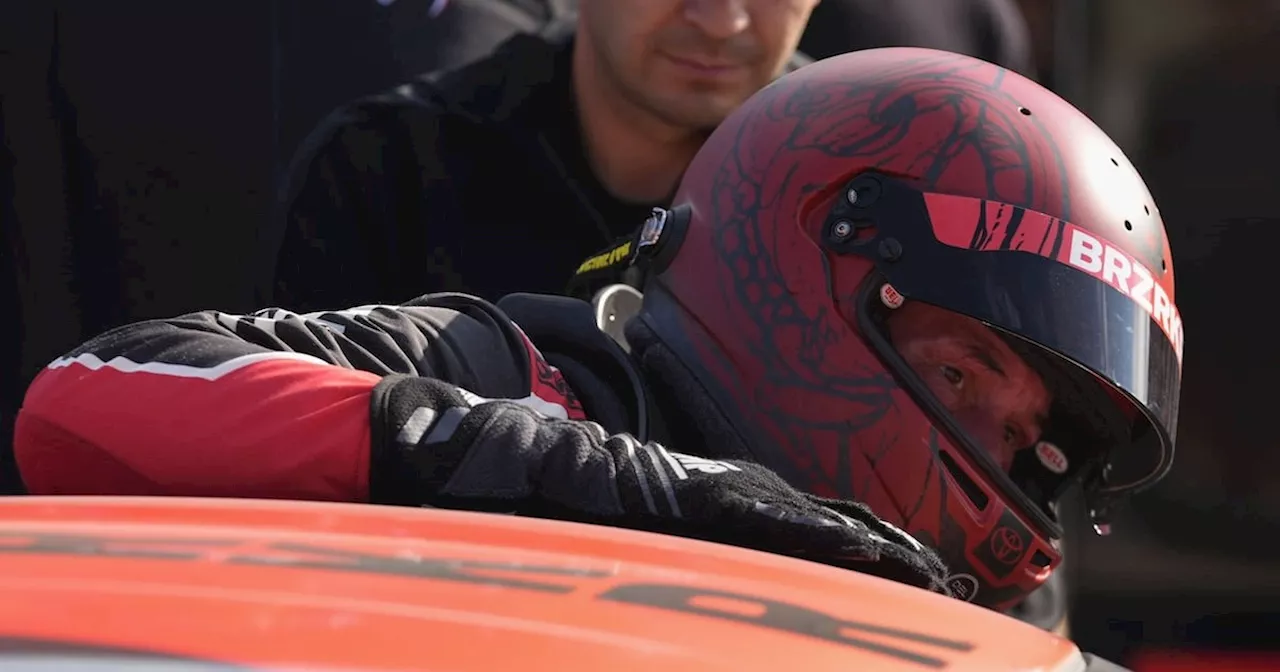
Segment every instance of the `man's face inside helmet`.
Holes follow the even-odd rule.
[[[1037,442],[1047,422],[1052,396],[1038,373],[989,328],[978,321],[925,303],[908,301],[892,313],[887,321],[891,343],[974,443],[984,449],[1006,474],[1011,470],[1016,452]]]

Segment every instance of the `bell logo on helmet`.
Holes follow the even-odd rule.
[[[905,300],[901,293],[898,292],[892,285],[885,283],[880,288],[879,293],[882,303],[887,307],[891,309],[896,309],[901,307]]]
[[[1180,362],[1182,358],[1183,334],[1182,321],[1178,311],[1163,288],[1155,282],[1153,274],[1140,262],[1123,251],[1080,229],[1072,227],[1067,261],[1071,266],[1089,273],[1105,282],[1131,298],[1159,324],[1171,342]]]
[[[1068,460],[1062,450],[1052,443],[1044,441],[1040,441],[1036,445],[1035,451],[1038,458],[1042,465],[1050,471],[1060,475],[1066,473],[1069,465]]]
[[[978,582],[976,578],[970,574],[956,574],[947,578],[945,583],[952,596],[958,599],[971,603],[978,593]]]

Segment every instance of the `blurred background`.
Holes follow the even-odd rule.
[[[17,300],[0,306],[0,399],[7,414],[17,407],[27,375],[80,341],[121,322],[214,307],[234,312],[253,310],[266,262],[250,252],[271,211],[280,179],[299,143],[325,114],[348,99],[386,89],[423,71],[480,56],[507,33],[536,29],[545,1],[485,19],[487,33],[475,28],[475,15],[493,8],[459,0],[232,0],[165,3],[152,0],[4,0],[0,5],[0,180],[0,301]],[[1279,321],[1268,326],[1280,239],[1280,5],[1276,0],[1017,0],[1029,30],[1035,77],[1091,115],[1122,147],[1149,182],[1169,230],[1187,339],[1178,458],[1170,478],[1134,502],[1115,523],[1112,537],[1097,537],[1078,515],[1069,538],[1072,636],[1086,649],[1141,670],[1280,668],[1280,446],[1273,435],[1280,371]]]

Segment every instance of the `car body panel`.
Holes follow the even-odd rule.
[[[1085,663],[1072,643],[995,612],[889,581],[795,559],[686,539],[610,528],[502,515],[367,505],[224,499],[27,497],[0,500],[0,667],[6,655],[32,660],[36,650],[103,659],[92,650],[176,660],[223,662],[255,669],[408,670],[640,670],[776,669],[782,665],[807,670],[1081,670]]]

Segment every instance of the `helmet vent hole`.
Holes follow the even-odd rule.
[[[953,456],[945,450],[940,450],[938,453],[940,460],[952,479],[969,500],[981,511],[986,509],[989,503],[989,497],[956,462]]]
[[[1031,116],[1032,112],[1027,108],[1019,106],[1018,110],[1022,115],[1027,116]]]
[[[1113,165],[1118,167],[1119,165],[1118,161],[1113,156],[1110,160]]]
[[[1167,264],[1166,260],[1162,259],[1161,262],[1161,271],[1163,272],[1167,271]]]
[[[1150,211],[1149,207],[1145,204],[1143,208],[1144,209],[1144,213],[1149,216],[1151,214]]]
[[[1125,229],[1128,231],[1132,231],[1133,227],[1131,222],[1129,220],[1125,220],[1124,225]]]

